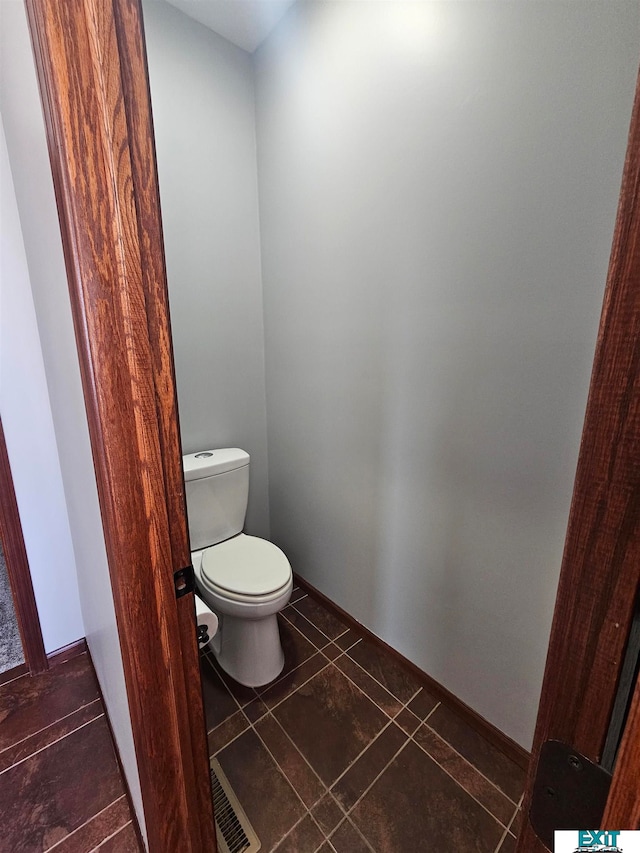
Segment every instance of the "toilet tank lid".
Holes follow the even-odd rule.
[[[186,481],[196,480],[210,476],[220,474],[249,465],[250,457],[248,453],[238,448],[224,448],[212,450],[201,451],[183,456],[183,462],[184,476]]]

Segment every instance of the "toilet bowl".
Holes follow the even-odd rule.
[[[192,554],[196,582],[199,594],[219,619],[219,629],[208,646],[222,669],[239,683],[250,688],[262,686],[276,679],[284,667],[284,656],[280,639],[277,614],[289,601],[293,586],[291,567],[284,553],[270,542],[241,533],[229,540]]]
[[[234,448],[199,452],[183,457],[192,560],[198,593],[219,619],[218,630],[207,646],[223,670],[239,683],[249,687],[261,687],[278,677],[284,666],[284,655],[280,639],[277,614],[289,601],[293,585],[291,567],[284,553],[272,542],[242,533],[248,497],[249,475],[249,455],[244,451]]]

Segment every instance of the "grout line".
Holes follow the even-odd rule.
[[[516,816],[518,812],[518,808],[516,808],[507,826],[507,831],[509,832],[510,831],[513,824]]]
[[[283,611],[280,614],[287,623],[289,627],[294,629],[301,634],[304,639],[317,651],[322,651],[327,648],[327,646],[334,644],[334,640],[328,639],[326,635],[313,623],[303,614],[296,610],[299,616],[305,620],[309,625],[309,626],[322,635],[326,641],[320,646],[312,640],[296,625],[291,621]]]
[[[356,807],[366,795],[400,753],[405,749],[411,738],[408,738],[397,751],[393,755],[369,785],[358,798],[350,807],[347,812],[347,815],[350,815]]]
[[[430,718],[442,703],[440,700],[435,700],[435,697],[432,697],[436,703],[433,708],[429,711],[425,717],[422,717],[414,711],[409,708],[409,706],[418,695],[423,691],[428,695],[431,696],[427,688],[420,686],[412,696],[407,701],[402,708],[406,710],[420,722],[418,728]]]
[[[303,801],[301,796],[287,775],[280,763],[275,756],[258,730],[253,726],[255,733],[264,747],[272,758],[285,779],[293,789],[306,811],[310,812],[310,808],[313,808],[328,792],[327,787],[302,754],[275,717],[271,715],[273,720],[283,733],[319,782],[323,792],[319,798],[310,807]]]
[[[346,818],[348,819],[350,824],[356,832],[361,838],[369,849],[374,853],[376,852],[372,845],[360,830],[358,826],[350,818]]]
[[[324,842],[328,840],[325,832],[320,826],[318,822],[310,810],[309,811],[309,815],[311,819],[314,824],[318,829],[324,841],[320,844],[318,850]],[[316,803],[313,808],[318,804]]]
[[[42,853],[48,853],[66,842],[74,835],[90,823],[104,812],[109,809],[121,800],[127,796],[123,794],[119,797],[110,803],[68,834],[50,847],[46,848]],[[130,823],[131,819],[127,822]]]
[[[308,814],[312,821],[317,824],[312,814],[310,809],[303,800],[297,789],[293,784],[268,746],[257,730],[252,726],[254,732],[259,739],[262,745],[274,762],[276,767],[286,782],[291,788],[303,807],[304,811],[302,815],[278,843],[278,847],[304,819]],[[327,794],[328,790],[323,782],[317,777],[320,782],[323,792],[319,798],[312,804],[311,808],[315,807]],[[318,825],[321,834],[325,837],[324,833]],[[279,722],[273,718],[277,724]]]
[[[271,708],[267,706],[267,712],[263,716],[259,718],[256,722],[258,722],[264,718],[267,714],[269,714],[296,693],[317,675],[324,671],[332,663],[325,658],[328,662],[306,680],[280,700]],[[221,747],[217,750],[216,755],[233,742],[239,737],[246,732],[246,728],[237,734]],[[258,734],[255,728],[255,724],[250,721],[247,717],[242,708],[239,708],[240,711],[244,717],[248,724],[248,728],[251,728],[255,730],[257,735]],[[228,719],[219,724],[219,726],[226,722],[230,718],[226,718]],[[306,661],[299,665],[302,666]],[[294,672],[297,670],[293,670],[290,672]],[[319,652],[314,653],[319,655]],[[307,659],[311,661],[311,658]],[[214,727],[218,729],[218,726]],[[279,682],[274,682],[275,684]],[[299,669],[300,667],[295,668]],[[210,730],[214,731],[215,729]]]
[[[63,721],[67,719],[82,710],[89,707],[96,702],[100,702],[100,698],[98,696],[97,698],[78,707],[78,708],[59,718],[53,722],[31,733],[23,738],[0,750],[0,755],[10,749],[12,749],[30,739]]]
[[[357,645],[363,641],[363,637],[358,637],[352,644],[345,649],[341,649],[342,654],[347,654]],[[336,640],[343,636],[351,629],[346,629],[348,630],[339,636],[341,637],[337,637]],[[335,642],[335,640],[331,642]]]
[[[349,820],[348,813],[344,809],[341,803],[333,794],[330,788],[328,788],[310,764],[294,742],[290,737],[288,733],[272,713],[273,709],[269,709],[268,713],[280,729],[312,773],[318,780],[323,792],[316,802],[309,807],[302,799],[297,790],[272,752],[256,727],[256,724],[250,722],[250,726],[258,737],[266,750],[273,760],[281,774],[292,788],[305,810],[305,813],[278,843],[279,845],[292,832],[305,817],[308,814],[323,836],[323,840],[318,849],[326,842],[330,844],[331,849],[335,850],[331,844],[328,836],[317,823],[312,813],[312,809],[326,796],[329,795],[340,810],[343,816],[337,827],[332,830],[332,834],[343,823],[348,820],[353,828],[362,839],[368,848],[373,851],[373,849],[368,841],[362,834],[358,828]],[[387,723],[376,736],[358,755],[343,772],[332,784],[333,787],[378,738],[394,721],[390,718]],[[304,685],[301,685],[282,701],[284,702]],[[325,667],[309,679],[310,680],[328,667]],[[400,749],[405,747],[409,737]],[[328,666],[332,665],[333,661],[329,661]],[[362,692],[358,685],[353,685]]]
[[[319,782],[324,792],[320,798],[315,802],[311,808],[313,808],[329,791],[326,785],[300,750],[284,728],[277,719],[276,717],[269,712],[269,716],[271,716],[275,723],[282,732],[306,765]]]
[[[427,715],[422,722],[422,724],[426,723],[435,712],[442,703],[439,700],[434,707]]]
[[[348,674],[338,667],[336,667],[341,674],[358,690],[382,713],[391,721],[395,719],[374,700],[370,697],[368,693],[351,679]],[[396,698],[389,694],[394,699]],[[400,713],[401,708],[398,712]]]
[[[209,755],[209,759],[216,757],[223,750],[244,734],[252,727],[251,723],[248,723],[247,727],[242,730],[235,735],[226,743],[217,750],[213,755]]]
[[[244,708],[241,708],[239,712],[240,713],[242,718],[244,718],[244,719],[249,726],[252,726],[253,724],[252,720],[250,719],[249,718],[247,714],[245,713]],[[226,718],[229,719],[231,718]],[[247,707],[246,705],[245,707]],[[1,3],[1,0],[0,1]],[[267,710],[268,712],[268,709]],[[263,715],[264,717],[264,714]]]
[[[311,680],[322,672],[333,663],[327,659],[324,655],[321,656],[327,661],[325,665],[315,672],[311,676],[271,707],[267,706],[269,712],[271,712],[280,706],[284,702],[296,693]],[[303,664],[302,664],[295,669],[299,669]],[[319,651],[314,654],[321,654]],[[293,670],[290,672],[294,672],[297,670]],[[311,660],[312,658],[307,659]]]
[[[351,646],[347,649],[342,650],[342,653],[332,660],[334,664],[341,656],[347,655],[353,663],[354,663],[364,672],[372,679],[391,695],[396,701],[401,702],[401,700],[396,696],[381,682],[371,673],[355,659],[348,653],[359,643],[364,639],[360,636],[357,641]],[[500,793],[508,799],[512,803],[517,807],[519,807],[519,804],[516,804],[514,800],[501,789],[490,779],[475,766],[474,764],[459,753],[457,753],[484,778]],[[403,708],[407,708],[411,701],[413,701],[420,691],[424,689],[421,685],[407,702],[403,703]],[[439,702],[436,705],[423,721],[422,719],[421,722],[426,722],[426,720],[436,709],[438,705],[443,703]],[[457,752],[453,746],[443,737],[436,732],[440,738],[446,742],[452,749]],[[338,636],[342,636],[352,629],[348,628],[342,633]],[[367,693],[367,699],[368,698],[375,703],[377,707],[380,707],[376,701],[370,698]],[[301,613],[299,614],[308,620],[306,621],[311,621]],[[334,643],[338,638],[337,636],[334,640],[330,641]],[[321,630],[314,624],[313,626],[318,630]],[[505,754],[501,750],[497,750],[503,755]],[[421,719],[418,715],[414,714],[419,720]],[[295,607],[295,603],[291,606]],[[324,606],[320,604],[321,608]],[[321,633],[325,633],[322,630]],[[380,710],[384,710],[381,707]],[[415,713],[412,710],[411,713]],[[404,667],[399,667],[402,669]],[[314,600],[316,599],[311,599]]]
[[[328,839],[325,833],[315,819],[310,809],[306,808],[305,813],[300,818],[287,832],[278,842],[275,849],[275,853],[277,853],[277,851],[283,843],[306,818],[309,817],[320,833],[322,837],[322,840],[316,849],[314,847],[314,853],[321,849],[322,845],[328,842]]]
[[[513,836],[517,838],[516,834],[513,830],[513,825],[519,812],[520,812],[521,808],[524,798],[524,791],[515,810],[507,828],[508,832]]]
[[[352,663],[372,680],[392,698],[396,702],[401,706],[399,713],[403,709],[407,707],[407,703],[403,703],[401,699],[394,694],[383,684],[357,661],[349,655],[346,650],[342,655],[338,656],[335,660],[344,655],[346,655]],[[374,700],[367,694],[368,698],[375,703],[377,707],[380,707],[376,701]],[[415,696],[420,689],[407,701],[412,701]],[[350,650],[354,647],[352,646]],[[347,674],[343,672],[343,674]]]
[[[305,757],[300,751],[296,745],[291,739],[285,729],[280,724],[276,717],[270,712],[274,709],[270,709],[269,713],[280,727],[286,736],[291,742],[296,750],[302,757],[304,761],[309,767],[315,776],[319,779],[320,783],[324,789],[324,793],[322,795],[310,808],[314,808],[326,794],[330,794],[336,804],[345,817],[343,819],[338,826],[347,818],[351,808],[347,811],[343,808],[342,803],[336,798],[332,792],[332,789],[342,778],[358,760],[380,736],[386,729],[393,724],[393,720],[386,714],[388,721],[378,733],[358,754],[353,760],[332,783],[330,788],[328,788],[309,763]],[[271,751],[260,735],[254,724],[249,724],[254,731],[267,751],[274,761],[278,769],[293,789],[296,795],[305,809],[310,814],[312,819],[315,820],[310,810],[300,796],[290,781],[288,777]],[[406,735],[407,739],[397,752],[396,755],[406,746],[410,738],[405,732],[402,733]],[[303,686],[302,684],[293,691],[294,692],[288,695],[292,696]],[[353,804],[352,808],[354,808],[361,799],[361,797]],[[323,667],[323,669],[314,674],[317,675],[327,667]],[[358,691],[362,692],[357,684],[355,686]],[[357,827],[353,828],[361,835],[361,834]],[[369,843],[365,838],[364,840],[369,847],[370,847]],[[371,784],[374,784],[378,777],[377,776]],[[290,697],[288,696],[282,700],[283,702]],[[382,772],[386,769],[388,765],[385,765]],[[395,754],[391,759],[392,762],[395,757]],[[331,667],[331,662],[327,665]],[[325,835],[325,840],[329,840]],[[311,678],[315,677],[313,674]],[[304,684],[307,684],[306,680]],[[333,832],[335,832],[334,828]]]
[[[68,732],[25,757],[14,763],[0,772],[0,776],[23,763],[43,751],[49,748],[74,733],[91,724],[104,715],[104,711],[103,711],[95,717],[72,730]]]
[[[326,653],[326,650],[329,645],[332,645],[332,643],[326,645],[320,650],[319,650],[322,655],[331,663],[335,663],[339,659],[344,656],[344,652],[341,652],[338,647],[336,647],[340,652],[337,656],[333,658],[329,658]]]
[[[332,639],[317,625],[296,607],[299,601],[304,599],[298,599],[297,601],[292,603],[291,605],[296,611],[301,616],[318,631],[327,638],[328,642],[332,642],[345,634],[350,630],[349,627],[345,627],[345,630]],[[328,613],[329,611],[322,605],[316,602],[320,607]],[[335,619],[342,624],[344,624],[341,620],[334,616]],[[314,601],[316,599],[310,599]]]
[[[279,615],[284,619],[298,631],[302,634],[306,641],[317,648],[316,644],[303,633],[302,628],[299,628],[287,615],[284,610],[281,610]],[[302,619],[312,628],[319,633],[326,639],[327,635],[312,623],[314,622],[307,618],[304,614],[297,610],[295,604],[291,604],[291,609],[296,611],[298,615]]]
[[[337,827],[333,830],[332,835],[335,835],[339,828],[345,824],[345,823],[349,825],[362,840],[366,846],[372,853],[376,853],[375,849],[374,849],[370,843],[355,824],[351,821],[349,817],[347,816],[339,823]]]
[[[362,638],[358,638],[352,645],[347,648],[349,649],[343,649],[336,644],[335,640],[330,642],[330,644],[335,645],[338,650],[339,650],[340,654],[336,656],[335,660],[346,655],[348,656],[348,652],[352,650],[356,645],[362,641]],[[326,649],[327,645],[323,646],[322,650]],[[349,658],[352,660],[354,659]],[[339,635],[342,636],[344,635]]]
[[[361,664],[348,653],[358,644],[355,644],[348,649],[350,650],[345,650],[345,653],[350,659],[356,665],[398,702],[406,708],[406,703],[403,703],[401,699],[391,692],[392,691],[380,681]],[[413,700],[421,688],[419,688],[409,701]]]
[[[317,654],[322,651],[318,647],[307,638],[302,633],[293,623],[289,623],[292,629],[298,633],[306,642],[310,643],[313,649],[315,650],[313,655],[303,661],[296,667],[272,682],[265,686],[261,693],[256,693],[260,699],[269,690],[278,684],[284,679],[300,668]],[[321,648],[326,648],[327,643]]]
[[[362,636],[347,650],[341,650],[341,653],[334,659],[329,659],[322,653],[322,649],[318,649],[312,642],[312,644],[317,650],[314,654],[320,654],[324,657],[327,662],[327,664],[320,669],[311,676],[307,680],[302,683],[294,690],[288,694],[275,704],[271,707],[267,706],[267,713],[270,714],[284,702],[291,697],[296,693],[311,680],[317,675],[324,671],[328,667],[326,666],[334,665],[339,658],[346,656],[348,656],[351,661],[363,672],[367,675],[391,696],[391,698],[400,703],[402,707],[400,711],[394,716],[396,717],[391,717],[384,709],[379,706],[377,702],[370,697],[360,686],[353,682],[351,678],[338,667],[336,667],[347,680],[361,693],[370,701],[374,704],[374,706],[380,710],[390,722],[393,722],[398,715],[402,709],[408,708],[408,706],[415,698],[420,692],[424,688],[419,687],[413,695],[403,704],[400,699],[392,694],[379,682],[366,670],[356,661],[354,661],[348,653],[349,650],[353,649],[356,645],[362,641]],[[366,750],[373,742],[372,740],[369,745],[364,748],[354,759],[349,766],[332,784],[332,786],[342,777],[353,764],[357,761]],[[243,710],[244,706],[240,706],[236,698],[231,694],[233,699],[234,699],[244,717],[247,722],[249,727],[254,729],[257,735],[258,733],[255,728],[255,724],[249,720]],[[425,718],[422,720],[419,716],[414,714],[419,723],[418,728],[436,711],[438,706],[442,703],[438,702]],[[239,737],[246,732],[246,728],[237,734],[222,747],[217,751],[220,752],[234,741]],[[310,642],[307,637],[305,637],[300,630],[287,619],[287,621],[292,628],[300,633],[304,638]],[[301,667],[309,660],[312,658],[308,658],[307,661],[303,661],[299,666],[292,670],[287,675],[291,674]],[[221,677],[221,679],[227,688],[230,693],[230,691],[226,683],[220,674],[214,668],[214,672]],[[374,739],[375,741],[382,732],[388,727],[388,722]],[[278,680],[269,685],[268,689],[278,684],[281,679]],[[259,694],[258,695],[256,691],[257,698],[261,699],[266,706],[262,697],[265,694]],[[399,727],[408,738],[413,737],[406,732],[400,727]],[[332,643],[335,641],[328,640],[330,641],[321,648],[326,648],[327,645]],[[298,614],[308,622],[310,621],[303,615],[305,614]],[[343,634],[348,632],[349,628],[348,628],[339,636],[343,636]],[[259,719],[264,719],[265,714]],[[209,654],[209,652],[205,652],[205,656]],[[274,715],[274,720],[278,722],[275,717]],[[285,733],[288,738],[288,734],[285,731]],[[306,759],[302,756],[307,764]],[[317,628],[313,624],[312,627]],[[409,712],[413,714],[412,710]],[[320,633],[324,633],[321,630]],[[259,720],[255,721],[259,723]],[[208,663],[211,665],[211,662]],[[283,676],[282,678],[287,677]],[[302,755],[302,753],[299,754]],[[301,600],[303,599],[298,599]],[[311,624],[313,623],[308,623]],[[319,630],[321,629],[316,629]],[[223,724],[218,724],[221,725]],[[486,780],[489,781],[491,780]]]
[[[282,837],[277,843],[274,849],[275,853],[276,853],[283,843],[306,818],[309,813],[307,810]]]
[[[354,758],[338,777],[331,784],[330,792],[332,792],[338,782],[342,779],[364,754],[381,736],[393,723],[393,720],[389,719],[388,721],[376,735]],[[341,805],[337,799],[335,800]],[[348,815],[348,811],[344,813]]]
[[[476,765],[457,750],[455,746],[448,741],[436,730],[429,726],[427,727],[448,746],[461,758],[469,765],[487,782],[499,793],[508,800],[509,803],[516,809],[520,806],[494,782],[485,775]],[[429,718],[433,712],[433,710],[425,720]]]
[[[504,841],[508,834],[508,831],[506,827],[495,849],[494,853],[499,853],[500,850]]]
[[[247,717],[247,715],[241,710],[231,713],[227,718],[207,732],[207,750],[209,747],[209,736],[218,729],[228,723],[231,717],[235,717],[236,714],[240,714],[244,719],[245,723],[247,724],[244,729],[236,734],[224,744],[220,748],[215,754],[216,755],[227,746],[246,732],[247,728],[251,728],[251,723]],[[208,758],[214,758],[211,754]]]
[[[130,819],[129,821],[113,833],[103,839],[98,845],[91,849],[88,853],[95,853],[95,851],[99,851],[100,847],[102,847],[106,841],[108,841],[113,838],[121,832],[128,826],[133,822]]]
[[[253,729],[255,733],[258,737],[274,760],[277,766],[281,769],[279,764],[265,743],[255,725],[262,721],[267,716],[271,716],[276,724],[277,724],[302,758],[309,767],[320,782],[327,794],[328,790],[320,778],[285,730],[272,712],[284,702],[296,693],[311,680],[317,675],[332,664],[328,660],[326,665],[312,675],[306,681],[301,684],[294,690],[282,699],[271,708],[265,705],[267,709],[264,715],[254,722],[250,721],[242,709],[240,711],[248,725],[245,729],[237,734],[222,747],[217,751],[219,752],[247,731],[247,728]],[[219,726],[224,724],[226,720],[219,724]],[[287,780],[286,774],[282,771]],[[210,730],[214,731],[215,729]]]
[[[390,765],[406,747],[408,742],[411,741],[419,748],[441,769],[450,777],[455,784],[459,787],[493,818],[499,825],[504,828],[504,832],[496,849],[495,853],[498,853],[500,847],[509,831],[510,826],[512,825],[518,810],[518,805],[515,810],[509,822],[507,827],[481,803],[471,794],[443,767],[431,756],[414,740],[413,736],[407,736],[407,740],[396,752],[380,772],[349,809],[347,813],[348,817],[352,813],[357,806]],[[441,703],[439,701],[436,706],[431,710],[423,722],[425,723]],[[363,752],[371,746],[374,741],[372,741]],[[357,759],[350,765],[351,768]],[[373,740],[375,740],[379,737],[381,733]],[[358,830],[353,823],[351,824]],[[337,781],[342,777],[338,777]],[[333,785],[337,784],[334,781]]]
[[[495,853],[499,853],[500,850],[506,838],[518,812],[520,806],[516,806],[516,808],[498,844],[494,852]],[[525,794],[523,794],[520,800],[521,802]]]
[[[506,828],[504,823],[495,815],[481,802],[470,792],[448,771],[446,767],[441,764],[417,741],[416,741],[412,735],[410,738],[419,749],[426,755],[444,772],[451,778],[458,787],[462,790],[492,817],[501,827],[505,828],[505,833],[507,832],[507,828]],[[463,757],[465,756],[459,756],[468,764],[470,763]],[[513,821],[513,815],[510,822],[509,820],[508,825]],[[476,769],[474,765],[469,765],[475,769]],[[427,727],[432,731],[431,727]],[[439,738],[443,741],[445,739]],[[437,731],[435,734],[437,735]],[[443,742],[447,743],[446,741]]]
[[[317,849],[318,851],[322,846],[322,844],[326,843],[330,845],[330,850],[334,850],[333,846],[330,842],[329,838],[343,822],[347,816],[345,811],[341,804],[331,791],[329,788],[323,798],[328,796],[339,809],[341,816],[335,827],[327,832],[322,828],[313,814],[310,815],[318,827],[323,837],[323,841]],[[315,808],[321,800],[312,807]]]
[[[355,802],[349,808],[345,813],[348,817],[354,809],[397,756],[406,746],[408,742],[413,739],[407,733],[401,730],[407,739],[385,765],[380,772]],[[394,721],[390,720],[374,738],[336,779],[331,785],[330,793],[335,786],[355,764],[359,759],[375,742]],[[434,712],[440,703],[438,703],[429,713],[425,719],[428,719],[430,715]],[[339,806],[342,808],[342,804],[338,799],[334,797]]]
[[[275,849],[276,853],[279,847],[308,816],[321,834],[322,839],[318,847],[314,848],[314,853],[317,853],[325,844],[329,845],[331,851],[335,853],[335,849],[331,843],[328,836],[319,824],[312,813],[312,810],[305,806],[305,812],[293,826],[287,832],[279,841]],[[337,826],[339,826],[347,819],[343,810],[341,808],[342,817]],[[331,792],[327,791],[311,808],[313,808],[329,793]],[[332,833],[339,827],[335,827]]]
[[[413,701],[424,688],[421,685],[411,697],[405,704],[404,707],[408,709],[409,704]],[[414,713],[416,712],[411,711],[414,715],[415,716],[419,718],[417,714]]]
[[[299,628],[289,619],[284,611],[281,611],[282,617],[287,621],[289,625],[295,628],[303,635],[305,639],[313,645],[317,649],[324,648],[327,644],[332,642],[321,629],[316,626],[311,620],[295,608],[295,604],[290,605],[305,622],[312,628],[323,636],[328,641],[320,647],[312,640]]]
[[[243,707],[232,691],[227,681],[230,677],[220,666],[220,672],[216,667],[213,662],[215,658],[210,659],[208,650],[204,654],[208,664],[213,671],[213,672],[219,679],[241,712]],[[254,688],[246,688],[251,689],[258,695]]]

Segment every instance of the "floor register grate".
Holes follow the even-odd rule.
[[[214,812],[219,853],[257,853],[261,848],[261,844],[220,765],[216,759],[210,758],[210,765]]]

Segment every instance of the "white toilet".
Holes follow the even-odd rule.
[[[291,566],[283,552],[274,543],[242,533],[248,500],[250,457],[244,450],[232,448],[198,452],[183,457],[187,508],[195,579],[199,594],[219,618],[219,627],[209,646],[223,670],[241,684],[251,687],[261,686],[275,679],[283,669],[284,658],[276,615],[289,601],[293,585]]]

